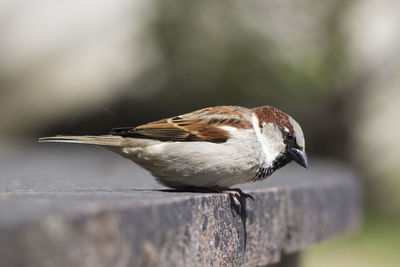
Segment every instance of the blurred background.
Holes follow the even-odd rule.
[[[396,266],[400,260],[398,250],[400,240],[400,2],[395,0],[334,0],[330,1],[302,0],[235,1],[91,0],[80,1],[42,0],[38,1],[2,0],[0,4],[0,134],[1,158],[36,142],[37,137],[58,134],[106,134],[112,127],[131,126],[213,105],[237,105],[253,107],[269,104],[278,107],[294,117],[302,126],[306,136],[309,157],[333,158],[346,162],[356,170],[363,185],[366,212],[364,226],[355,234],[335,240],[308,250],[302,260],[304,266],[333,266]]]

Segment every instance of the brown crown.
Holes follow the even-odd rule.
[[[262,126],[262,122],[271,123],[273,123],[277,125],[283,130],[285,126],[289,131],[293,133],[294,130],[292,125],[290,121],[289,120],[289,116],[283,112],[273,107],[269,106],[262,106],[264,107],[260,107],[253,109],[254,113],[255,113],[259,120],[259,125],[260,129]]]

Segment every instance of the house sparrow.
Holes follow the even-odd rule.
[[[237,106],[218,106],[206,108],[189,113],[165,119],[134,127],[118,128],[112,129],[109,135],[93,136],[57,136],[40,138],[38,142],[56,142],[90,144],[99,145],[119,154],[135,162],[151,172],[161,184],[175,189],[196,188],[228,188],[234,185],[262,180],[269,176],[276,170],[293,160],[307,169],[308,164],[303,133],[298,123],[288,115],[273,107],[266,106],[250,109]]]

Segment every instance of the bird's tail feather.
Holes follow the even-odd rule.
[[[120,136],[107,135],[97,136],[67,136],[59,135],[57,136],[49,137],[45,137],[39,138],[39,142],[52,142],[69,143],[88,144],[106,146],[115,146],[119,147],[123,145],[124,138]]]

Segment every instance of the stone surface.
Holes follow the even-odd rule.
[[[233,206],[228,195],[221,194],[189,193],[170,192],[158,185],[148,173],[130,162],[100,148],[74,145],[45,145],[36,148],[30,148],[8,157],[3,156],[0,163],[0,266],[210,266],[233,265],[256,266],[280,262],[281,253],[294,253],[318,242],[355,229],[360,223],[361,211],[359,186],[352,172],[343,165],[333,162],[310,160],[310,170],[306,170],[292,163],[264,182],[239,186],[254,197],[254,201],[245,199],[242,208]]]

